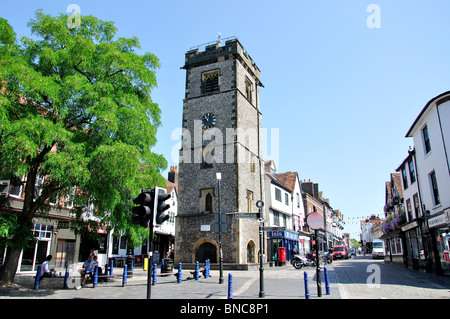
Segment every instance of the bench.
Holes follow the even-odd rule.
[[[162,277],[166,277],[171,275],[174,273],[161,273],[156,276]]]

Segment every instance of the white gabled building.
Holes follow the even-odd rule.
[[[436,266],[437,273],[450,275],[450,269],[450,176],[450,90],[431,99],[422,110],[405,136],[414,140],[414,158],[418,188],[419,205],[418,216],[425,216],[425,223],[424,227],[428,228],[431,239],[428,244],[433,243],[438,254],[431,257]]]

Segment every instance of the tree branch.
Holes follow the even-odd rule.
[[[76,71],[77,71],[86,77],[91,84],[93,84],[93,82],[88,75],[88,74],[80,70],[78,67],[83,61],[83,59],[81,59],[81,61],[77,64],[73,66]]]

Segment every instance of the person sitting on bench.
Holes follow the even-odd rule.
[[[85,261],[83,265],[83,269],[79,270],[80,273],[83,277],[82,281],[81,286],[84,286],[85,282],[88,277],[93,275],[93,272],[96,265],[98,265],[98,261],[94,261],[94,255],[90,254],[88,260]]]

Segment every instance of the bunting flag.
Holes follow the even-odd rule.
[[[370,215],[360,216],[348,217],[344,217],[343,220],[346,224],[359,224],[367,220],[379,219],[384,218],[384,214],[372,214]],[[376,223],[371,222],[373,223],[371,224],[378,224],[378,222]]]

